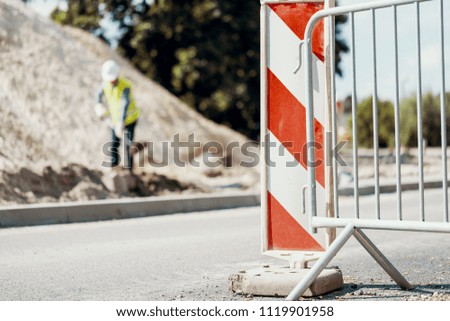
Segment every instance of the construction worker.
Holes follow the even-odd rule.
[[[103,84],[98,90],[96,96],[96,103],[95,112],[100,119],[107,121],[111,129],[112,142],[108,149],[110,151],[111,163],[111,167],[115,167],[119,165],[120,161],[119,152],[120,143],[122,138],[124,139],[125,149],[125,168],[128,168],[132,173],[133,156],[130,150],[134,135],[135,128],[140,114],[140,110],[136,106],[132,91],[132,85],[130,81],[123,77],[119,76],[119,72],[120,68],[116,62],[112,60],[107,60],[102,67],[102,72]],[[103,97],[105,97],[109,108],[106,108],[103,104]]]

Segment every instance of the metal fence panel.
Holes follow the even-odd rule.
[[[320,228],[344,228],[336,239],[287,298],[289,300],[298,299],[353,234],[359,242],[403,290],[413,288],[367,237],[361,229],[393,230],[450,233],[448,206],[447,149],[447,113],[446,98],[445,35],[444,0],[383,0],[374,2],[321,10],[312,16],[305,31],[306,68],[307,116],[307,144],[314,143],[314,115],[315,103],[313,99],[313,84],[314,80],[311,44],[311,38],[315,25],[324,19],[330,20],[330,31],[335,32],[334,21],[337,15],[348,15],[350,27],[350,47],[352,86],[351,101],[352,132],[353,188],[352,194],[354,209],[353,213],[344,212],[340,210],[339,188],[337,183],[339,174],[335,151],[327,151],[333,159],[332,165],[334,182],[332,186],[333,203],[328,206],[335,206],[336,217],[327,217],[317,211],[318,202],[315,189],[316,173],[314,166],[308,166],[309,191],[308,204],[308,213],[310,217],[310,229],[311,233]],[[439,31],[439,76],[440,98],[441,168],[442,218],[434,218],[427,212],[425,204],[424,137],[424,122],[423,115],[424,109],[423,78],[427,67],[424,63],[422,43],[422,7],[425,2],[434,3]],[[414,8],[414,26],[409,26],[412,36],[406,40],[415,42],[415,50],[412,54],[415,58],[416,92],[417,134],[418,214],[405,213],[403,204],[401,150],[400,87],[400,74],[399,61],[402,57],[399,53],[399,7],[409,6]],[[379,103],[379,39],[385,40],[384,36],[377,33],[377,12],[382,9],[392,11],[393,28],[392,29],[393,43],[391,56],[394,60],[393,76],[394,80],[394,102],[393,107],[395,170],[395,195],[397,199],[394,217],[386,217],[382,211],[383,200],[381,196],[380,175],[379,125],[381,121],[378,117]],[[359,153],[361,149],[358,145],[357,111],[358,105],[357,86],[358,82],[355,28],[357,15],[363,12],[370,14],[371,34],[366,35],[370,42],[371,50],[371,62],[366,66],[372,82],[372,128],[373,150],[373,186],[374,196],[369,200],[375,214],[362,213],[360,209]],[[338,141],[337,124],[336,82],[335,71],[332,67],[330,99],[332,118],[331,132],[334,147]],[[308,148],[307,153],[308,165],[313,164],[317,158],[314,148]]]

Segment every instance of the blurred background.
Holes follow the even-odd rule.
[[[234,142],[251,144],[254,155],[258,154],[260,102],[260,1],[240,1],[194,0],[188,2],[161,0],[5,0],[0,5],[0,95],[2,118],[0,141],[1,199],[3,203],[52,201],[157,195],[168,192],[205,192],[229,190],[259,190],[259,165],[244,169],[239,163],[252,158],[239,148],[230,153],[226,146]],[[137,102],[143,112],[137,131],[136,141],[143,143],[144,148],[138,161],[142,171],[137,174],[138,182],[124,178],[126,187],[121,188],[101,165],[104,158],[103,145],[110,138],[107,128],[98,122],[93,111],[95,90],[101,82],[100,71],[102,62],[111,58],[119,61],[124,75],[133,82]],[[402,144],[404,173],[418,174],[414,149],[417,145],[417,85],[415,40],[410,37],[415,19],[413,6],[399,8],[400,97]],[[423,125],[425,145],[430,150],[440,145],[439,84],[439,32],[435,19],[439,1],[422,3],[421,30],[423,66]],[[377,10],[379,125],[379,143],[387,168],[385,175],[390,177],[394,163],[394,97],[392,9]],[[371,28],[367,14],[356,15],[356,92],[358,144],[368,150],[358,160],[368,168],[359,171],[363,178],[373,178],[373,160],[370,155],[373,147],[372,85],[371,64],[372,59]],[[336,48],[339,139],[351,141],[351,116],[352,97],[351,64],[349,52],[350,28],[345,15],[337,18]],[[220,166],[212,168],[206,166],[182,168],[173,165],[173,155],[168,156],[169,167],[152,166],[165,159],[164,142],[169,143],[177,133],[185,141],[192,133],[203,146],[210,141],[219,142],[222,150],[196,148],[182,151],[180,157],[188,162],[209,157],[220,161]],[[353,179],[351,166],[341,168],[342,176],[349,181]],[[450,24],[446,23],[444,29],[446,40],[446,53],[450,52],[449,44]],[[450,3],[444,4],[445,22],[450,20]],[[363,2],[356,0],[339,0],[336,5],[347,5]],[[449,74],[450,63],[446,57],[445,76]],[[430,166],[431,173],[438,172],[440,167]],[[351,155],[343,154],[351,165]],[[415,164],[414,170],[409,171],[408,164]],[[427,158],[433,163],[440,163],[438,159]],[[67,186],[56,181],[69,181]],[[91,175],[79,175],[85,170]],[[445,100],[450,104],[450,93]],[[450,122],[450,111],[445,118]]]

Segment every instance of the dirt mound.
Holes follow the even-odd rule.
[[[203,190],[189,183],[183,183],[165,176],[153,173],[144,173],[136,175],[131,175],[126,171],[114,171],[107,173],[96,170],[91,170],[81,165],[75,164],[70,164],[57,170],[49,166],[44,168],[41,172],[35,172],[25,167],[13,172],[4,171],[0,177],[0,204],[16,204],[71,201],[129,197],[155,196],[170,193],[185,193],[202,192]]]
[[[142,112],[136,132],[136,140],[143,142],[171,142],[177,134],[185,142],[190,134],[195,134],[195,139],[203,145],[212,140],[225,146],[231,142],[242,144],[247,141],[245,137],[223,126],[218,125],[206,119],[187,106],[160,86],[142,75],[97,38],[80,30],[58,26],[49,20],[38,15],[16,0],[3,0],[0,4],[0,89],[0,171],[15,173],[20,177],[33,174],[47,167],[59,169],[70,163],[75,163],[91,170],[104,170],[101,166],[104,156],[102,150],[110,138],[109,129],[96,118],[94,110],[94,94],[101,82],[100,68],[103,62],[112,58],[119,62],[123,74],[133,82],[136,101]],[[198,175],[204,175],[204,171],[194,169],[195,175],[182,171],[171,179],[182,181],[184,176],[189,176],[195,181],[199,180]],[[66,195],[64,181],[53,185],[54,193],[51,197]],[[89,190],[96,181],[83,182],[79,190]],[[97,186],[99,190],[92,193],[100,197],[113,197]],[[242,175],[233,176],[228,169],[222,168],[233,181],[239,180]],[[155,149],[151,157],[161,157],[162,150]],[[257,169],[250,169],[252,178],[258,179]],[[232,156],[238,160],[243,156],[238,152]],[[158,173],[151,168],[152,175]],[[191,155],[183,155],[187,160]],[[168,174],[177,172],[168,170]],[[82,172],[75,174],[86,175]]]

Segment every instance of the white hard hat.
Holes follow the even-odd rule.
[[[116,62],[112,60],[108,60],[103,64],[102,69],[102,77],[104,81],[114,81],[118,78],[119,74],[119,67],[117,63]]]

